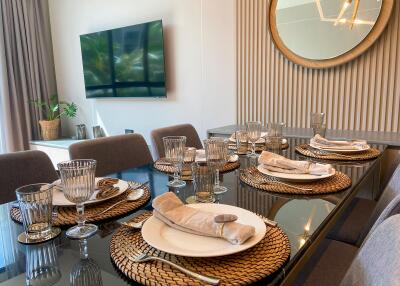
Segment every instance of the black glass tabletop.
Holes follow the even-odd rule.
[[[109,250],[110,240],[113,234],[120,226],[120,222],[128,220],[136,216],[145,210],[151,210],[151,201],[143,208],[126,216],[98,223],[99,230],[96,235],[84,241],[71,240],[65,237],[65,228],[61,235],[52,241],[37,245],[23,245],[17,242],[17,235],[23,231],[22,225],[15,222],[10,218],[9,213],[13,203],[0,205],[0,285],[7,285],[41,285],[107,285],[128,285],[136,283],[127,279],[114,265],[111,260]],[[228,188],[228,192],[218,197],[218,203],[234,205],[262,215],[277,222],[289,237],[291,248],[291,256],[283,268],[262,283],[280,284],[285,275],[289,275],[293,268],[301,262],[301,258],[314,246],[318,243],[322,235],[333,221],[346,207],[349,200],[357,194],[374,200],[377,194],[377,187],[370,185],[368,189],[360,187],[379,176],[379,170],[380,158],[366,161],[352,162],[345,161],[337,162],[330,162],[336,169],[348,175],[352,181],[352,185],[345,190],[327,195],[300,196],[265,192],[251,187],[241,182],[239,178],[240,170],[257,164],[257,160],[240,155],[240,168],[223,175],[221,183]],[[127,170],[114,174],[109,175],[120,179],[141,182],[149,181],[152,198],[169,191],[175,192],[183,201],[194,194],[193,185],[189,180],[184,188],[176,190],[167,187],[167,182],[171,179],[168,175],[155,170],[151,164],[137,168]],[[281,153],[288,158],[312,160],[296,153],[294,147],[299,144],[306,143],[308,139],[288,138],[289,148]],[[386,145],[374,145],[374,147],[384,152]],[[39,275],[41,266],[46,269],[46,275]]]

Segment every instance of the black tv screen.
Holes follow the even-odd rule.
[[[109,97],[166,97],[163,31],[162,20],[126,27],[104,31],[81,35],[80,38],[86,94],[86,98]]]

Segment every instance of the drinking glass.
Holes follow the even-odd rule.
[[[271,122],[269,123],[268,124],[268,135],[273,136],[283,136],[283,128],[285,125],[285,123],[281,122]]]
[[[282,136],[272,136],[268,135],[266,141],[266,148],[272,152],[278,154],[281,152],[282,146]]]
[[[192,147],[186,147],[185,149],[184,162],[187,163],[191,163],[195,161],[196,157],[196,148]]]
[[[246,127],[247,125],[247,129],[248,139],[252,144],[252,150],[250,154],[247,156],[251,157],[255,157],[259,156],[255,153],[255,145],[256,141],[260,139],[261,135],[261,130],[262,126],[260,122],[247,122]]]
[[[74,265],[70,273],[70,285],[75,286],[101,286],[103,285],[102,281],[102,277],[100,268],[96,262],[92,259],[88,257],[87,246],[87,240],[80,240],[80,261]]]
[[[280,153],[282,143],[283,133],[283,128],[285,125],[285,123],[279,122],[278,123],[274,122],[270,122],[269,124],[268,122],[268,134],[266,140],[266,149],[270,149],[272,152],[276,153]]]
[[[29,245],[26,246],[26,285],[47,285],[45,286],[55,285],[61,278],[61,272],[59,268],[58,261],[57,250],[55,246],[54,241],[43,244]]]
[[[174,165],[175,169],[173,177],[173,181],[170,181],[167,185],[171,187],[178,188],[184,187],[186,184],[186,182],[180,179],[179,173],[182,168],[182,164],[184,160],[185,151],[186,137],[184,136],[168,136],[163,138],[165,152],[165,156],[167,161]]]
[[[326,126],[324,123],[325,113],[311,113],[311,126],[313,130],[313,135],[319,134],[320,136],[325,137],[326,130]]]
[[[48,184],[33,184],[29,185],[23,186],[16,190],[16,195],[18,200],[23,223],[25,234],[28,240],[35,241],[41,241],[51,236],[52,230],[52,186]]]
[[[195,202],[209,203],[214,201],[214,191],[215,173],[213,168],[204,162],[199,162],[192,164],[192,175],[195,194]]]
[[[248,136],[247,131],[241,130],[235,132],[236,144],[237,151],[235,152],[239,155],[242,155],[247,154],[248,150]]]
[[[95,189],[95,177],[96,161],[88,159],[79,159],[59,163],[58,168],[60,172],[61,181],[64,195],[65,195],[66,199],[76,204],[77,213],[78,213],[77,225],[67,230],[66,235],[71,238],[80,239],[88,237],[94,234],[97,230],[97,226],[93,224],[85,224],[84,207],[84,202],[90,199]]]
[[[224,167],[227,161],[228,155],[228,143],[226,139],[222,138],[213,137],[204,141],[206,156],[207,163],[215,170],[215,176],[214,193],[218,195],[227,192],[227,187],[220,185],[219,174],[219,170]]]

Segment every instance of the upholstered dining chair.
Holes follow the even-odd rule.
[[[327,236],[327,238],[349,243],[357,246],[361,245],[365,237],[378,218],[394,198],[400,195],[400,165],[398,165],[395,170],[392,176],[377,202],[370,200],[359,198],[355,198],[342,216]]]
[[[394,215],[381,223],[369,236],[358,252],[349,269],[345,275],[340,285],[342,286],[375,285],[383,285],[400,286],[400,258],[399,254],[400,246],[400,215]]]
[[[138,134],[127,134],[123,135],[112,136],[87,140],[70,145],[69,149],[70,159],[94,159],[97,161],[96,172],[96,176],[103,176],[124,170],[152,163],[153,161],[150,151],[146,142],[142,135]]]
[[[58,179],[57,173],[49,157],[44,152],[35,150],[33,151],[26,151],[4,154],[0,155],[0,186],[1,184],[0,193],[0,204],[12,201],[16,199],[15,190],[19,187],[30,184],[39,183],[50,183]]]
[[[302,270],[296,279],[291,285],[302,286],[312,286],[316,285],[333,286],[389,285],[399,285],[400,277],[400,257],[398,253],[400,249],[400,214],[395,214],[384,220],[370,232],[361,248],[342,242],[328,239],[324,239],[314,254],[304,266]]]
[[[165,152],[162,138],[168,136],[186,136],[186,147],[194,147],[197,149],[202,149],[203,147],[202,143],[196,130],[191,124],[183,124],[167,127],[156,129],[151,132],[152,141],[154,146],[157,153],[158,158],[165,157]]]

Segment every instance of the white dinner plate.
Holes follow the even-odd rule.
[[[265,144],[265,138],[260,138],[260,139],[256,141],[256,144]],[[231,137],[230,136],[229,140],[231,143],[235,143],[236,145],[236,140]],[[287,143],[287,139],[285,138],[282,139],[282,144],[286,144]]]
[[[144,224],[142,228],[142,235],[144,240],[153,247],[159,250],[176,255],[192,257],[212,257],[228,255],[243,251],[255,245],[265,236],[266,230],[266,226],[262,219],[255,214],[247,210],[233,206],[221,204],[191,204],[190,207],[219,214],[233,214],[238,216],[237,222],[244,224],[255,226],[255,235],[249,239],[244,243],[240,245],[234,245],[224,239],[204,236],[187,233],[173,228],[153,216],[148,219]]]
[[[332,172],[330,174],[322,175],[301,174],[294,174],[275,172],[270,171],[265,168],[264,168],[262,164],[260,164],[257,168],[261,173],[277,178],[283,181],[300,182],[307,182],[319,180],[327,178],[332,176],[335,175],[336,170],[332,168]]]
[[[310,142],[310,146],[316,149],[328,152],[339,153],[344,153],[342,154],[351,153],[355,153],[364,152],[370,149],[371,147],[368,145],[362,145],[364,146],[360,149],[343,149],[327,148],[321,147],[314,144]]]
[[[129,184],[125,181],[121,180],[119,180],[117,184],[114,184],[114,187],[118,187],[119,191],[113,195],[107,198],[100,199],[96,199],[96,196],[99,190],[96,187],[96,189],[89,200],[89,201],[85,202],[85,205],[95,204],[101,202],[111,199],[123,193],[129,188]],[[56,188],[53,188],[53,205],[56,206],[76,206],[74,205],[76,204],[69,201],[65,198],[63,191],[58,187],[54,187]],[[103,178],[96,178],[96,186],[98,181]],[[55,184],[59,184],[60,180],[58,180],[53,183]]]

